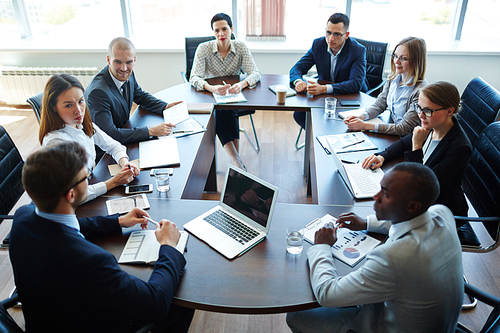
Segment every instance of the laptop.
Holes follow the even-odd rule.
[[[190,221],[182,227],[230,260],[248,250],[264,239],[268,234],[278,194],[278,188],[234,166],[229,164],[226,174],[219,205]]]
[[[344,164],[342,162],[333,148],[327,140],[334,162],[342,178],[353,195],[357,199],[364,199],[371,198],[380,191],[380,183],[385,173],[379,168],[373,170],[369,169],[363,169],[361,163],[351,164]]]

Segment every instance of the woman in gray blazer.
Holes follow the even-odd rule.
[[[407,37],[399,42],[392,55],[391,68],[391,74],[374,104],[358,117],[354,116],[349,116],[344,120],[350,130],[355,131],[370,130],[379,133],[389,134],[403,136],[412,132],[413,128],[420,123],[414,105],[418,100],[418,94],[421,87],[425,86],[428,82],[424,79],[426,68],[426,45],[423,39],[415,37]],[[376,117],[387,109],[391,112],[390,124],[377,124],[366,122],[366,120]]]

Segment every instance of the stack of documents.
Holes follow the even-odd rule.
[[[368,138],[363,132],[349,132],[340,134],[332,135],[318,136],[317,139],[327,153],[330,154],[329,148],[327,142],[332,147],[337,154],[342,153],[362,151],[368,150],[377,149],[377,148]]]

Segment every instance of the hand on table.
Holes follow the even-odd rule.
[[[367,222],[361,218],[357,215],[351,212],[352,213],[346,213],[340,214],[340,215],[337,221],[337,226],[340,228],[347,228],[351,230],[358,231],[367,229]]]
[[[301,92],[305,92],[307,89],[307,83],[303,81],[299,81],[295,86],[295,90],[300,93]]]
[[[157,137],[170,135],[172,131],[172,128],[177,126],[170,123],[163,123],[163,122],[153,127],[149,127],[149,135],[152,136],[157,136]]]
[[[118,220],[121,227],[131,227],[137,224],[141,224],[142,230],[147,229],[147,223],[148,223],[147,219],[143,217],[145,216],[149,217],[148,213],[147,213],[143,210],[137,207],[134,208],[134,209],[125,215],[121,216]]]
[[[163,218],[156,227],[155,235],[158,241],[162,245],[169,245],[175,248],[180,238],[180,232],[175,224]]]
[[[359,117],[353,116],[352,115],[345,118],[344,121],[350,131],[359,131],[368,130],[367,125],[363,120],[364,120],[364,114]]]
[[[331,222],[323,227],[317,231],[316,230],[314,243],[317,244],[327,244],[331,246],[335,245],[334,244],[337,240],[337,235],[336,235],[338,227],[334,226]]]
[[[326,85],[321,85],[315,82],[309,81],[307,82],[311,83],[307,86],[307,92],[311,95],[315,95],[326,94],[327,92],[327,90]]]

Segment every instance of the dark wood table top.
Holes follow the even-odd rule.
[[[306,250],[312,246],[304,241],[304,251],[297,256],[286,253],[285,231],[288,226],[296,225],[303,226],[317,217],[321,217],[328,213],[335,216],[353,209],[362,216],[372,212],[371,207],[348,207],[317,205],[277,204],[269,233],[265,240],[240,257],[228,260],[192,235],[189,236],[185,256],[187,263],[174,298],[174,304],[203,310],[230,313],[251,314],[278,313],[308,309],[318,307],[311,289]],[[218,202],[213,201],[181,200],[160,198],[150,200],[151,209],[147,212],[156,220],[166,218],[174,222],[182,229],[183,224],[215,206]],[[123,230],[123,234],[93,241],[98,245],[111,252],[118,259],[131,231],[141,230],[139,226]],[[106,198],[101,197],[77,209],[79,216],[105,214],[104,202]],[[145,281],[149,280],[153,267],[144,265],[122,265],[121,269]],[[336,260],[338,273],[342,275],[348,274],[352,268]],[[363,265],[361,261],[354,269]],[[153,229],[152,224],[147,227]]]
[[[329,95],[312,96],[305,93],[301,93],[291,97],[287,97],[284,105],[278,105],[276,95],[267,88],[271,85],[280,84],[289,87],[289,77],[285,75],[269,74],[262,74],[261,79],[253,89],[246,88],[242,91],[247,101],[246,103],[226,104],[221,104],[214,106],[218,109],[234,109],[267,110],[280,110],[307,111],[313,107],[324,108],[324,98]],[[198,91],[188,83],[183,83],[158,92],[155,96],[169,102],[178,101],[185,101],[188,103],[215,103],[212,93],[205,91]],[[358,93],[338,96],[341,100],[359,100],[364,105],[371,105],[373,99],[369,95]],[[207,81],[212,84],[223,84],[222,81],[231,84],[235,83],[244,78],[244,75],[240,76],[232,76],[209,79]]]
[[[285,230],[290,225],[302,226],[316,218],[328,213],[335,216],[352,210],[362,216],[372,213],[372,201],[358,201],[353,198],[336,171],[330,156],[325,154],[314,136],[345,132],[347,127],[341,122],[321,119],[324,115],[324,95],[314,97],[303,95],[287,98],[285,106],[274,104],[277,96],[266,88],[272,84],[288,84],[288,77],[283,75],[262,75],[262,79],[256,88],[243,90],[248,103],[238,103],[238,108],[244,104],[252,109],[275,110],[300,110],[312,115],[313,130],[309,131],[311,169],[310,173],[313,186],[313,201],[323,205],[277,204],[269,234],[266,239],[241,257],[230,261],[190,234],[186,254],[187,265],[174,298],[176,304],[204,310],[231,313],[277,313],[302,310],[318,307],[310,286],[306,251],[311,245],[305,242],[303,254],[294,256],[286,253]],[[181,166],[175,169],[171,181],[171,189],[167,195],[160,195],[155,191],[147,194],[151,207],[149,213],[155,221],[165,218],[175,222],[182,230],[182,225],[216,205],[215,201],[185,200],[178,199],[199,199],[205,188],[209,171],[214,169],[215,137],[212,115],[194,115],[202,124],[207,126],[207,132],[178,139]],[[213,96],[206,92],[198,92],[187,83],[163,90],[154,95],[167,101],[183,100],[189,103],[214,103]],[[77,211],[78,216],[106,215],[105,201],[111,197],[124,196],[124,187],[119,187],[98,198],[79,207]],[[136,227],[124,230],[123,234],[95,241],[99,245],[108,250],[119,258],[130,232],[140,229]],[[135,126],[154,125],[161,121],[161,116],[140,109],[131,117],[130,124]],[[152,267],[141,265],[120,265],[125,271],[146,281],[151,275]],[[109,178],[106,164],[115,163],[107,156],[96,166],[94,181]],[[351,94],[341,98],[360,100],[362,106],[370,105],[374,99],[364,94]],[[389,143],[387,136],[367,134],[380,149]],[[149,176],[149,170],[144,170],[132,184],[153,183],[153,178]],[[337,271],[343,276],[354,269],[337,260]],[[138,158],[138,144],[127,145],[130,159]],[[358,269],[362,263],[353,268]]]

